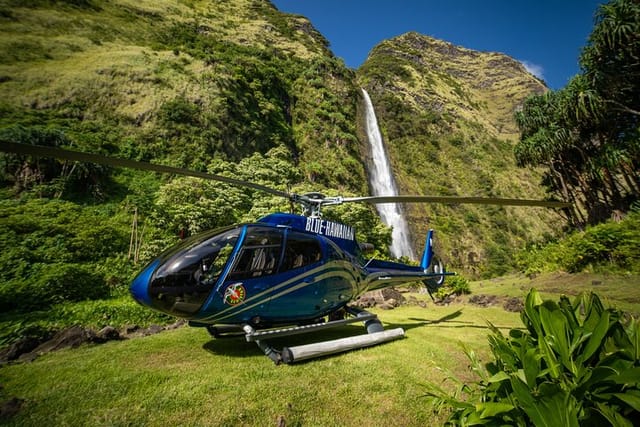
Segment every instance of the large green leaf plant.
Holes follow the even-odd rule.
[[[428,395],[432,397],[437,410],[451,410],[446,424],[453,425],[619,426],[637,425],[640,415],[640,322],[628,318],[620,311],[610,308],[605,308],[596,294],[586,293],[577,297],[573,303],[566,297],[561,297],[559,302],[543,300],[536,290],[531,290],[527,296],[525,306],[521,316],[525,329],[511,329],[507,337],[492,324],[489,339],[490,348],[495,359],[483,367],[472,350],[465,349],[474,371],[482,378],[473,385],[459,383],[461,388],[452,396],[435,384],[429,384]]]

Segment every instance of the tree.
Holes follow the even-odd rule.
[[[551,194],[574,204],[567,212],[570,225],[579,227],[587,223],[598,223],[611,217],[614,212],[625,212],[640,196],[640,135],[638,128],[640,99],[640,3],[632,0],[615,0],[599,8],[594,29],[580,58],[583,72],[573,78],[565,88],[529,98],[515,117],[521,132],[521,139],[514,152],[521,166],[543,166],[547,168],[543,181]]]

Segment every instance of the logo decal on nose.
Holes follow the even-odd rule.
[[[224,302],[229,305],[233,306],[242,303],[245,299],[246,295],[246,291],[242,283],[236,283],[230,285],[225,289],[224,296]]]

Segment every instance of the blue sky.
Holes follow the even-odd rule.
[[[520,61],[533,73],[544,79],[550,88],[559,89],[566,85],[569,79],[580,72],[578,61],[579,54],[592,30],[597,5],[606,2],[601,0],[361,0],[271,0],[280,11],[306,16],[319,31],[329,40],[331,50],[351,68],[357,68],[366,58],[370,50],[381,41],[411,31],[415,31],[471,49],[504,53]]]

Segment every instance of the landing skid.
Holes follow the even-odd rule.
[[[403,337],[405,331],[401,328],[385,331],[376,315],[365,311],[347,307],[347,312],[354,317],[302,326],[297,326],[279,329],[256,330],[249,324],[243,326],[245,337],[248,342],[255,342],[258,346],[276,365],[282,363],[288,364],[317,357],[375,345]],[[362,335],[292,347],[284,347],[280,350],[275,349],[266,340],[274,338],[308,333],[341,326],[363,321],[368,333]]]

